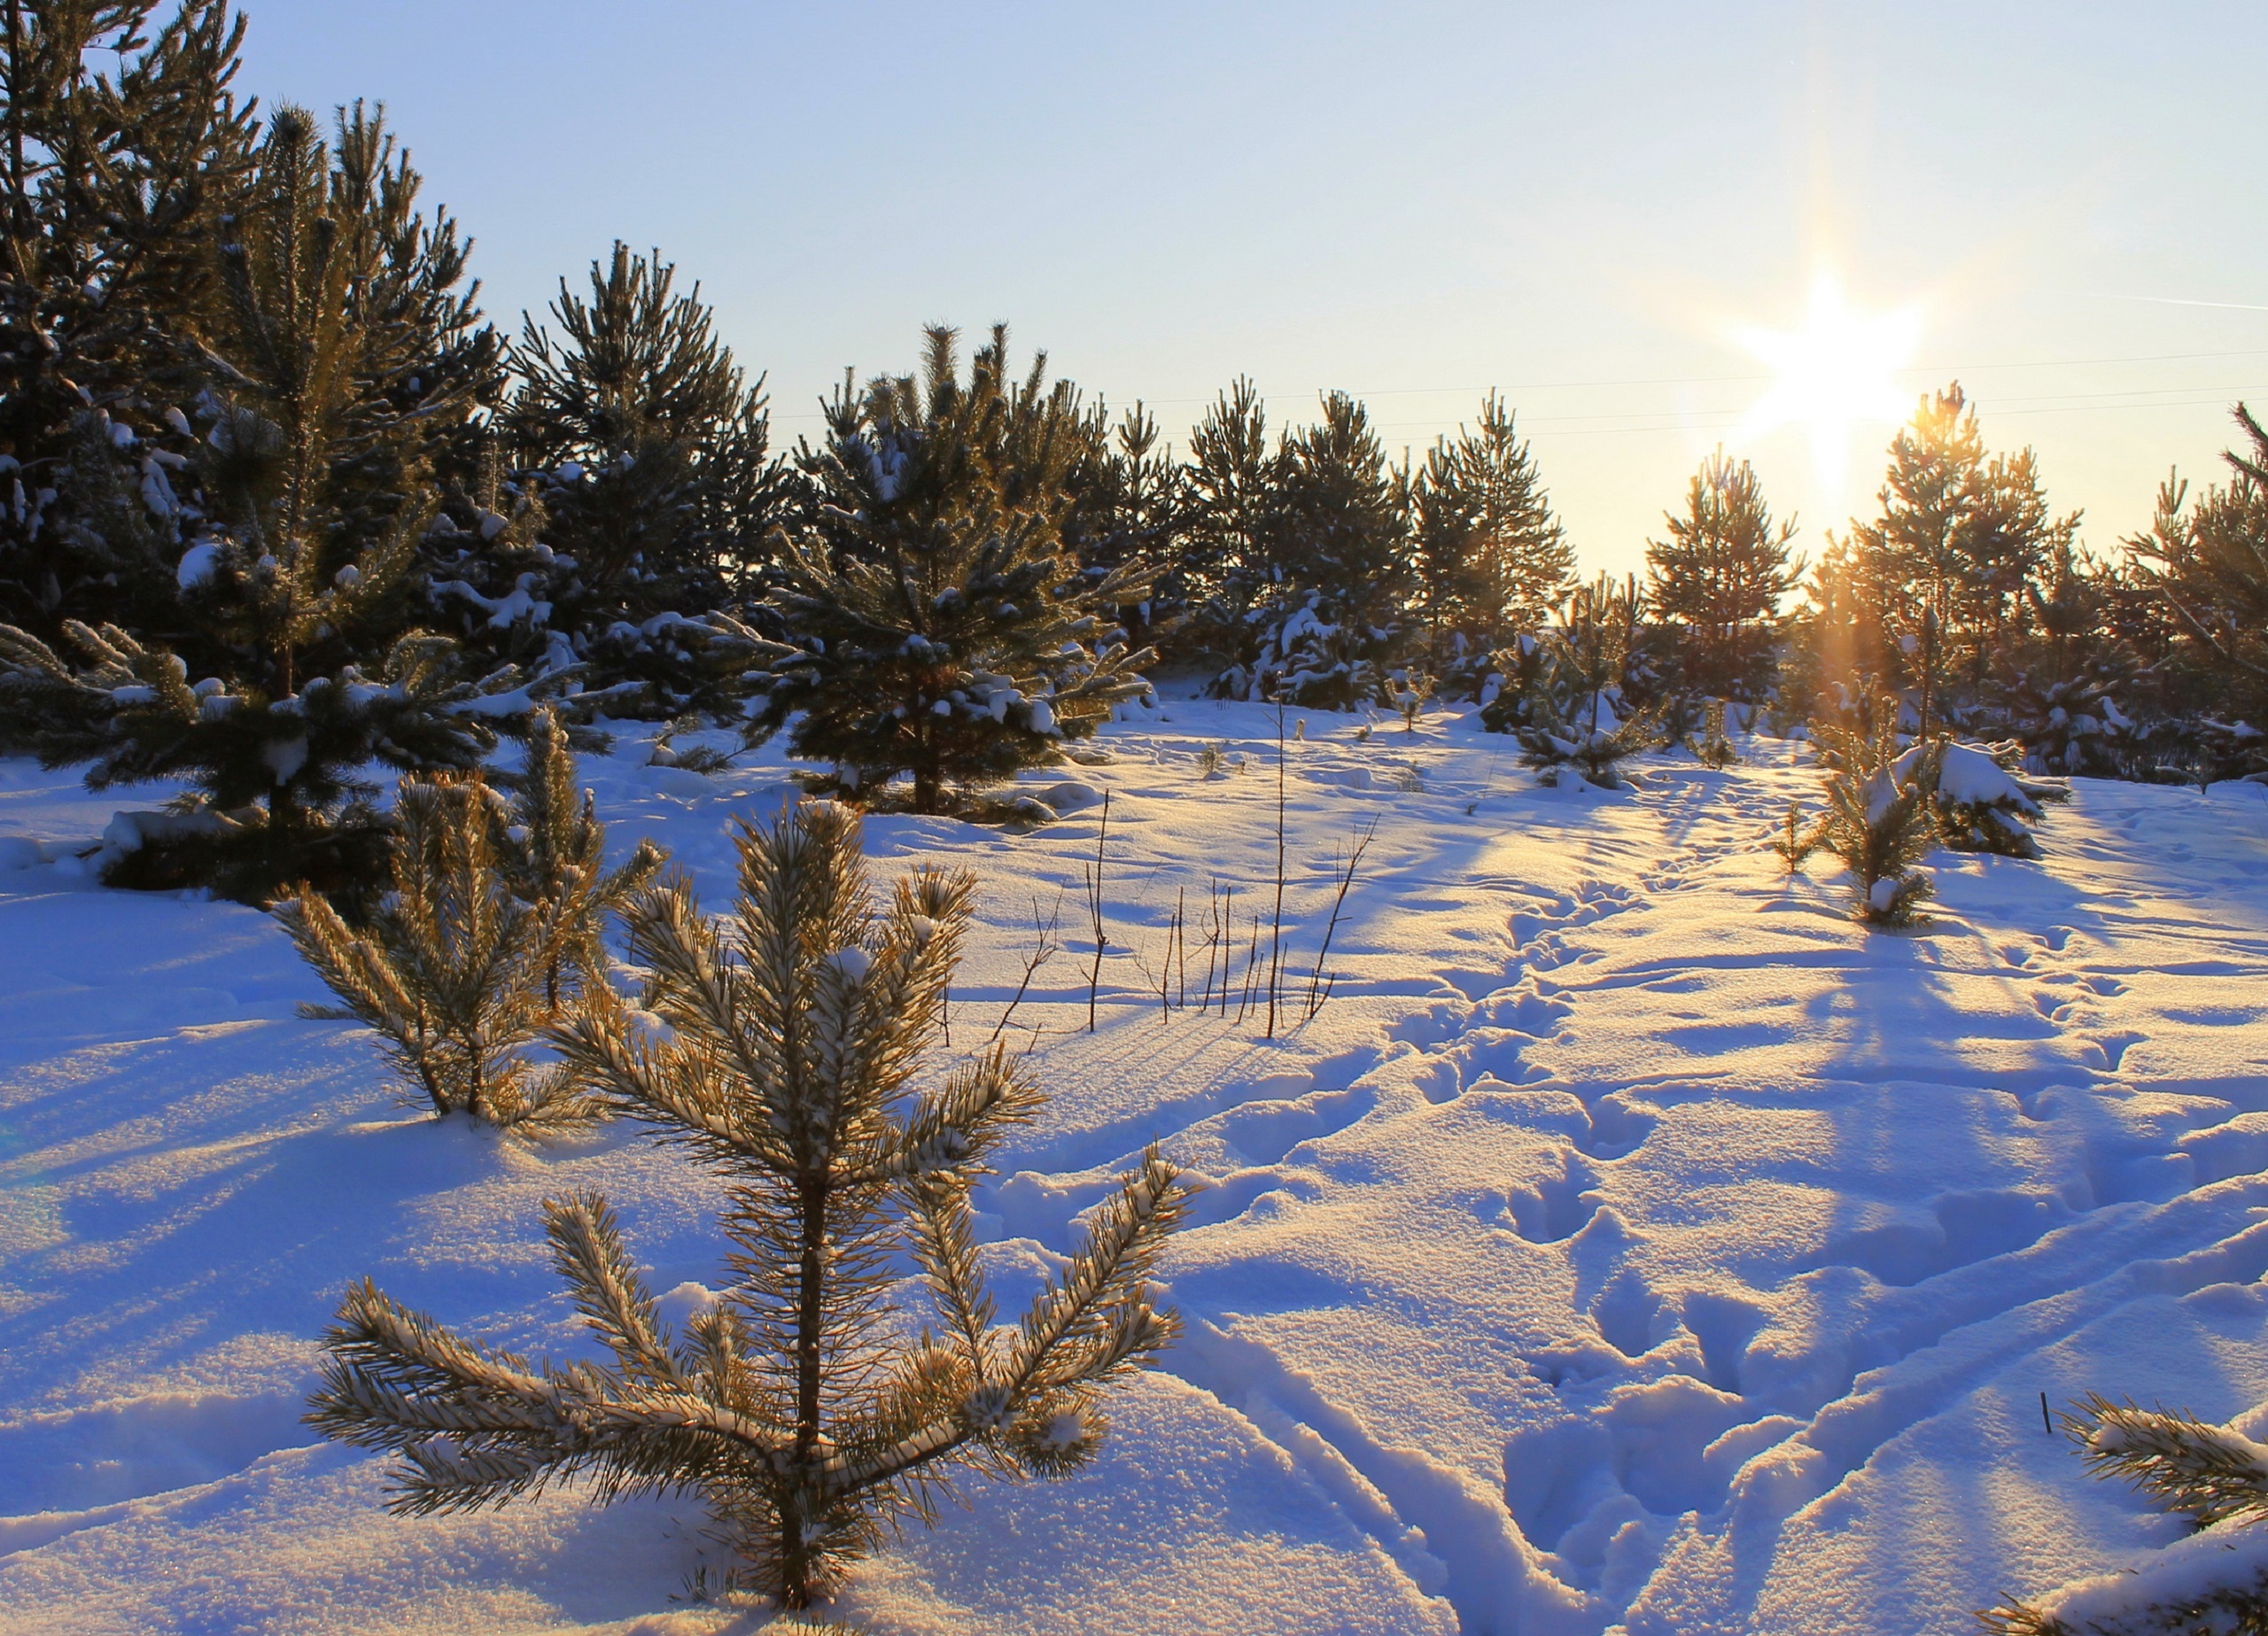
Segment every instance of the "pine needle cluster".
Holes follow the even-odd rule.
[[[1876,927],[1904,928],[1927,924],[1920,906],[1934,896],[1934,885],[1915,867],[1939,843],[1934,795],[1944,754],[1944,740],[1930,740],[1902,758],[1892,710],[1884,710],[1880,728],[1869,738],[1830,724],[1815,724],[1814,731],[1828,768],[1828,806],[1819,840],[1850,868],[1858,900],[1854,918]]]
[[[2091,1393],[2063,1418],[2066,1431],[2080,1447],[2092,1475],[2128,1482],[2163,1510],[2188,1517],[2201,1529],[2268,1517],[2268,1447],[2184,1413],[2148,1410]],[[1998,1636],[2268,1636],[2268,1575],[2254,1568],[2241,1584],[2196,1586],[2163,1600],[2132,1599],[2143,1604],[2077,1624],[2034,1604],[2008,1602],[1978,1614],[1983,1624]]]
[[[602,870],[603,834],[586,793],[578,806],[564,732],[548,710],[540,715],[521,789],[509,801],[478,773],[404,779],[398,795],[388,891],[360,932],[321,894],[303,890],[276,911],[299,950],[343,1004],[338,1007],[303,1006],[303,1015],[357,1020],[378,1032],[402,1079],[440,1115],[456,1113],[506,1127],[556,1127],[588,1120],[602,1110],[573,1086],[563,1062],[536,1054],[540,1035],[574,996],[604,982],[604,919],[660,869],[664,856],[648,841],[617,871]]]
[[[555,1260],[610,1361],[540,1365],[467,1341],[362,1283],[346,1297],[309,1419],[334,1438],[401,1455],[394,1509],[409,1514],[474,1510],[579,1477],[602,1500],[637,1493],[694,1493],[737,1559],[729,1586],[807,1607],[906,1516],[926,1519],[957,1468],[995,1477],[1060,1474],[1085,1461],[1105,1435],[1099,1395],[1170,1342],[1178,1319],[1155,1305],[1146,1275],[1182,1206],[1183,1187],[1154,1151],[1091,1216],[1084,1244],[1014,1327],[999,1325],[979,1266],[969,1190],[1006,1130],[1034,1117],[1043,1093],[998,1045],[920,1091],[910,1083],[942,1022],[947,987],[970,917],[971,876],[925,867],[899,881],[885,910],[870,903],[856,817],[834,803],[807,802],[769,828],[741,832],[738,912],[722,926],[705,919],[685,882],[640,892],[626,913],[633,956],[652,973],[641,1010],[596,984],[550,1036],[579,1077],[624,1114],[649,1122],[726,1179],[729,1283],[679,1338],[663,1325],[602,1198],[573,1194],[546,1207]],[[919,1268],[937,1324],[909,1340],[893,1320],[894,1262],[903,1256]]]

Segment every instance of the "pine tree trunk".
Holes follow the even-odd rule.
[[[800,1480],[816,1466],[821,1431],[822,1330],[827,1184],[824,1176],[802,1180],[799,1185],[801,1227],[796,1341],[796,1400],[794,1497],[779,1509],[781,1531],[781,1601],[793,1609],[809,1605],[812,1561],[805,1531],[812,1521],[802,1510],[810,1494]]]

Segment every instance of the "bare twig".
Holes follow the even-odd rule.
[[[1095,948],[1090,980],[1089,1014],[1089,1033],[1096,1032],[1096,1012],[1099,978],[1107,941],[1105,930],[1103,872],[1111,804],[1111,791],[1105,790],[1102,802],[1096,859],[1091,870],[1083,868],[1089,903]]]
[[[1033,953],[1029,958],[1014,995],[988,1038],[988,1043],[998,1041],[1027,992],[1035,974],[1046,961],[1060,951],[1061,945],[1053,940],[1060,920],[1062,896],[1060,891],[1056,903],[1043,925],[1037,898],[1033,899],[1033,923],[1036,935]]]
[[[1374,817],[1352,846],[1338,875],[1336,892],[1325,933],[1311,978],[1306,1001],[1305,1018],[1312,1020],[1330,995],[1324,971],[1347,896],[1362,859],[1375,835],[1377,821]]]
[[[1268,980],[1266,1037],[1272,1039],[1276,1032],[1278,990],[1282,960],[1282,927],[1285,868],[1285,791],[1287,749],[1284,733],[1284,711],[1280,703],[1278,708],[1278,780],[1276,834],[1275,894]],[[1305,723],[1301,720],[1302,738]]]

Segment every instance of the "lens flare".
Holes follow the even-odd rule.
[[[1736,438],[1749,442],[1790,425],[1808,431],[1817,480],[1829,492],[1839,492],[1846,475],[1852,432],[1863,424],[1899,424],[1911,412],[1911,395],[1897,384],[1895,376],[1909,363],[1922,325],[1917,306],[1868,317],[1852,311],[1831,275],[1821,272],[1814,280],[1802,327],[1783,331],[1745,327],[1735,332],[1739,344],[1775,370],[1775,382],[1736,427]]]

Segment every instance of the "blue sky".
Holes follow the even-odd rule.
[[[474,236],[489,311],[514,322],[620,236],[697,276],[742,361],[769,375],[778,430],[792,440],[846,364],[864,374],[910,365],[923,322],[1011,323],[1015,339],[1114,404],[1147,399],[1175,440],[1234,375],[1255,377],[1278,423],[1306,418],[1326,386],[1364,396],[1392,448],[1424,447],[1497,385],[1513,400],[1587,568],[1633,569],[1693,468],[1770,384],[1734,330],[1797,324],[1816,268],[1829,266],[1860,311],[1920,306],[1910,391],[1959,375],[1980,403],[1988,445],[2037,446],[2054,501],[2087,512],[2082,536],[2101,551],[2141,524],[2169,465],[2210,477],[2237,396],[2268,402],[2268,310],[2267,121],[2256,69],[2268,56],[2268,11],[2253,5],[857,5],[505,0],[258,0],[242,88],[322,108],[360,96],[384,100],[428,182]],[[1830,484],[1797,427],[1744,442],[1778,508],[1800,513],[1806,545],[1869,504],[1891,425],[1854,429],[1846,481]]]

